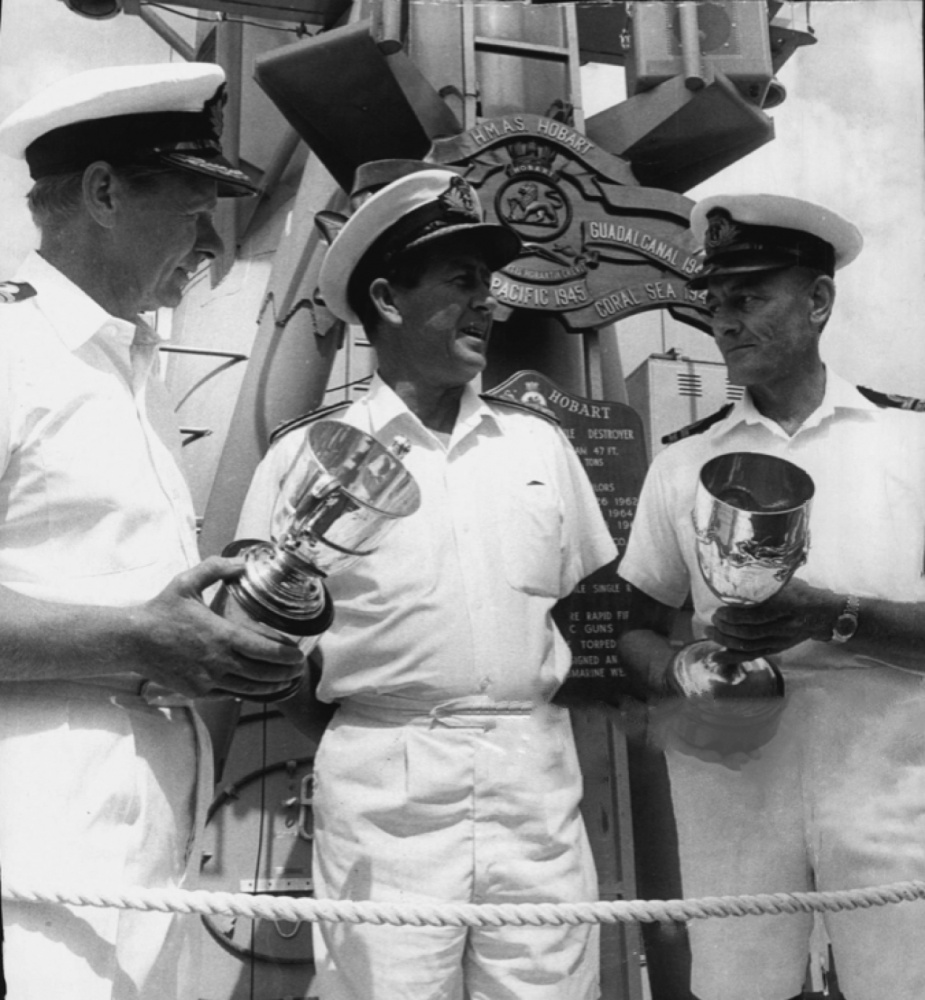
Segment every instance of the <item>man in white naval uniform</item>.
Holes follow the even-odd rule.
[[[64,80],[32,99],[0,126],[0,149],[26,161],[35,182],[28,200],[41,234],[40,250],[28,257],[0,303],[0,861],[5,882],[26,890],[108,892],[130,887],[172,888],[182,885],[211,791],[209,739],[188,702],[169,709],[147,703],[145,685],[190,698],[221,691],[244,695],[282,690],[304,669],[304,658],[293,644],[230,624],[206,608],[201,595],[209,585],[242,572],[238,561],[214,558],[199,564],[191,500],[178,463],[180,437],[156,370],[158,335],[138,314],[178,303],[190,274],[222,249],[211,220],[217,196],[249,193],[253,185],[221,157],[219,138],[225,74],[213,64],[176,64],[95,70]],[[178,962],[184,925],[172,914],[4,902],[5,970],[11,999],[76,998],[80,1000],[168,1000],[179,995]]]
[[[749,759],[707,759],[671,746],[668,757],[685,896],[690,897],[858,888],[925,877],[925,576],[925,419],[920,414],[878,405],[823,364],[818,345],[835,303],[834,271],[854,259],[863,242],[855,227],[824,207],[769,194],[708,197],[693,208],[692,229],[705,246],[704,268],[692,285],[706,289],[713,334],[727,365],[729,382],[747,387],[743,399],[659,453],[649,471],[620,573],[640,591],[641,626],[621,638],[621,659],[661,700],[675,649],[667,642],[675,611],[692,591],[695,635],[714,638],[740,660],[773,655],[782,667],[787,697],[776,734]],[[692,513],[700,469],[714,455],[756,451],[783,458],[803,468],[814,481],[808,561],[776,596],[754,607],[722,607],[698,569]],[[805,914],[692,921],[692,992],[702,1000],[785,1000],[802,995],[813,916]],[[925,954],[921,946],[922,914],[917,905],[906,904],[824,915],[841,987],[848,1000],[925,996]]]
[[[557,425],[525,408],[479,396],[472,382],[484,369],[494,304],[489,288],[491,273],[518,254],[519,238],[503,226],[485,224],[474,190],[451,169],[386,161],[360,169],[359,187],[378,174],[378,190],[361,203],[329,248],[320,277],[320,293],[335,316],[364,327],[376,354],[377,372],[364,399],[329,415],[355,425],[387,445],[400,436],[411,445],[403,461],[422,489],[421,509],[398,523],[376,551],[328,582],[336,608],[334,624],[320,642],[321,675],[316,699],[340,706],[322,738],[315,764],[315,892],[320,897],[398,902],[578,902],[597,898],[596,876],[579,810],[582,788],[568,712],[549,703],[570,666],[568,648],[549,613],[585,577],[614,558],[616,551],[581,463]],[[596,927],[433,928],[322,924],[318,949],[319,993],[326,1000],[462,1000],[562,1000],[592,1000],[599,995]],[[304,439],[306,421],[297,421],[278,436],[256,476],[239,525],[240,537],[265,537],[280,481]],[[315,713],[313,694],[286,703],[287,715],[302,725]]]

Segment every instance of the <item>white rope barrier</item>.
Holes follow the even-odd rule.
[[[380,902],[332,900],[196,890],[126,889],[114,892],[67,892],[20,888],[3,880],[2,899],[11,901],[240,917],[296,922],[362,923],[421,926],[527,926],[661,922],[681,922],[696,919],[857,910],[925,899],[925,881],[909,881],[853,890],[712,897],[682,900],[634,900],[585,903],[490,904],[426,903],[389,904]]]

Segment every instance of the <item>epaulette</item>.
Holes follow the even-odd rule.
[[[306,425],[320,419],[333,416],[337,412],[347,409],[351,405],[351,401],[344,401],[329,405],[291,419],[280,424],[271,432],[269,440],[271,444],[290,431]]]
[[[480,394],[480,398],[491,403],[500,404],[541,417],[557,425],[561,424],[559,418],[551,409],[542,404],[522,401],[510,396],[488,392]]]
[[[5,281],[0,283],[0,303],[8,304],[20,302],[32,297],[36,296],[37,293],[33,286],[24,282]]]
[[[727,403],[717,411],[676,431],[663,436],[660,440],[662,444],[671,444],[689,437],[703,432],[726,417],[732,410],[734,403]]]
[[[919,412],[925,412],[925,399],[909,396],[883,392],[860,385],[856,387],[860,393],[872,402],[881,407],[896,408]]]

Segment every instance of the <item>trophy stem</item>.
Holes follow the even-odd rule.
[[[675,656],[668,675],[669,686],[675,695],[670,724],[672,743],[677,749],[698,755],[704,752],[726,755],[740,753],[750,754],[768,742],[776,732],[784,702],[784,681],[779,669],[769,660],[762,658],[736,663],[725,663],[717,657],[724,647],[709,640],[702,640],[683,647]]]

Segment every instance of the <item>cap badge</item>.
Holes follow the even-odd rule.
[[[447,190],[439,196],[438,202],[447,213],[459,214],[475,222],[481,222],[481,217],[473,190],[467,182],[456,175],[450,181]]]
[[[735,225],[728,213],[711,213],[704,241],[704,248],[709,251],[719,250],[738,241],[741,235],[739,227]]]

